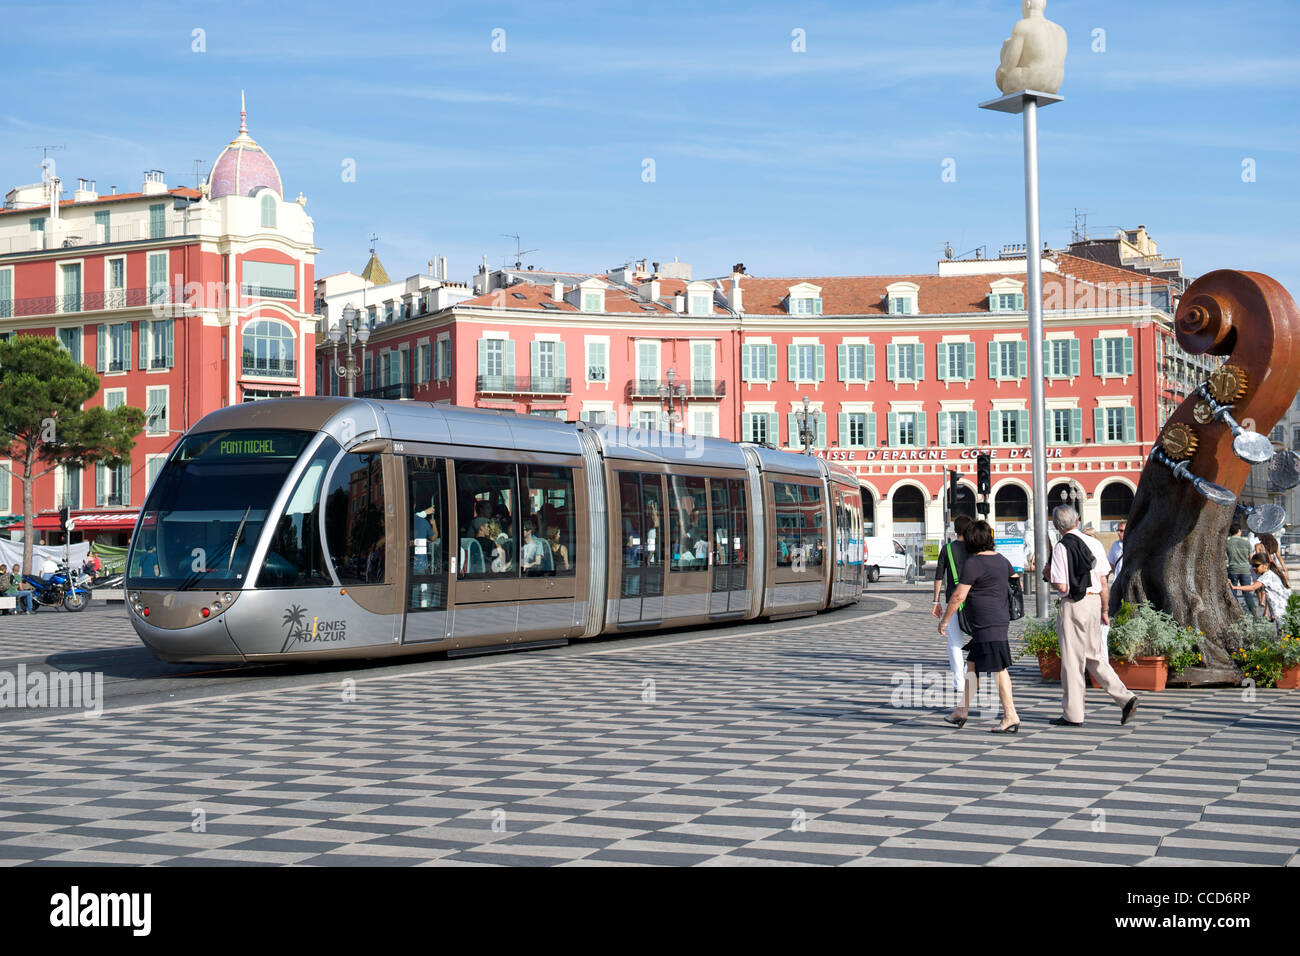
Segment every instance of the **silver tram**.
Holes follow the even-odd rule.
[[[810,613],[855,603],[863,588],[861,492],[854,474],[821,459],[715,439],[563,422],[505,412],[418,403],[309,396],[244,404],[210,413],[185,434],[154,482],[133,534],[126,584],[129,619],[146,645],[163,660],[240,662],[372,657],[548,643],[675,626]]]

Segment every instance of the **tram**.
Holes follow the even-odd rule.
[[[854,474],[823,459],[715,439],[553,420],[507,412],[425,403],[320,396],[261,401],[220,409],[199,420],[180,440],[149,492],[132,537],[125,584],[129,618],[144,643],[162,660],[198,662],[241,662],[382,657],[443,651],[453,655],[714,622],[804,615],[856,603],[863,588],[861,491]]]

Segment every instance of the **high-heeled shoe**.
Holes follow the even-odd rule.
[[[997,727],[989,729],[991,733],[1000,734],[1016,734],[1018,731],[1020,726],[1020,722],[1017,722],[1005,728]]]
[[[952,724],[959,728],[963,727],[967,721],[968,717],[955,718],[950,715],[944,717],[945,722]]]

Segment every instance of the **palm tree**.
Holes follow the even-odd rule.
[[[281,624],[288,626],[288,631],[281,653],[285,652],[293,641],[301,635],[305,619],[305,609],[295,604],[285,614]]]

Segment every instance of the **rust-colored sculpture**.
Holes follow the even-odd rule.
[[[1183,672],[1190,684],[1237,683],[1241,677],[1231,661],[1231,624],[1241,613],[1228,583],[1224,545],[1235,510],[1235,498],[1243,489],[1253,461],[1260,461],[1260,441],[1284,414],[1300,388],[1300,309],[1278,281],[1260,273],[1219,270],[1201,277],[1185,291],[1175,317],[1176,339],[1187,352],[1228,356],[1225,365],[1204,388],[1189,395],[1169,419],[1143,471],[1127,525],[1121,570],[1112,587],[1109,604],[1114,615],[1121,600],[1146,600],[1206,634],[1205,666]]]

